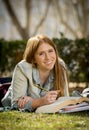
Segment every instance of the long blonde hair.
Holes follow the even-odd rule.
[[[53,47],[55,51],[56,55],[56,62],[54,66],[54,70],[55,80],[54,82],[55,90],[60,90],[61,92],[60,96],[63,96],[64,94],[64,87],[66,83],[65,78],[64,71],[65,73],[68,78],[67,73],[67,72],[65,68],[61,63],[60,65],[59,58],[60,58],[58,54],[58,52],[52,40],[46,36],[42,35],[37,35],[37,36],[30,38],[27,43],[26,48],[24,53],[23,58],[24,59],[29,63],[30,63],[34,66],[35,66],[34,61],[34,57],[35,53],[40,45],[43,43],[46,43]]]

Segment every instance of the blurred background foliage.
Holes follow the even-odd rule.
[[[89,80],[89,40],[88,38],[84,39],[80,39],[72,40],[65,38],[57,39],[59,38],[53,38],[53,40],[55,43],[57,47],[58,51],[61,54],[59,54],[64,60],[67,65],[69,72],[70,77],[70,81],[75,82],[88,82]]]
[[[63,38],[52,38],[52,39],[57,47],[59,54],[63,59],[67,65],[69,72],[70,81],[73,82],[86,82],[86,84],[89,80],[89,40],[88,38],[84,39],[77,39],[73,40],[62,37]],[[26,40],[22,40],[8,41],[1,39],[0,40],[0,67],[1,73],[0,71],[0,76],[4,76],[3,75],[8,69],[8,72],[12,72],[7,74],[9,75],[7,76],[13,76],[11,75],[14,68],[17,63],[22,59],[24,50],[27,42]]]
[[[26,43],[26,40],[20,40],[22,41],[18,40],[12,41],[8,41],[1,39],[0,40],[0,58],[1,56],[0,61],[0,68],[1,72],[0,72],[2,76],[5,71],[11,72],[14,68],[17,63],[22,59],[23,54]],[[9,74],[8,72],[8,76],[11,76]]]

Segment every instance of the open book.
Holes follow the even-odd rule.
[[[61,97],[57,99],[56,102],[51,104],[42,106],[37,108],[35,112],[38,113],[67,113],[80,111],[89,110],[89,98],[85,97]]]

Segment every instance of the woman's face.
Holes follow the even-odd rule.
[[[53,47],[47,43],[42,43],[38,48],[34,56],[35,62],[37,65],[38,69],[41,69],[39,70],[46,72],[44,71],[48,71],[52,70],[56,61],[56,55],[55,51]]]

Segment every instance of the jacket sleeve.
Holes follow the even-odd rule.
[[[21,68],[17,65],[14,71],[12,81],[12,85],[11,83],[12,89],[12,93],[13,91],[12,96],[12,102],[16,100],[18,100],[18,97],[19,99],[22,95],[23,96],[27,95],[28,81],[28,80]]]
[[[20,68],[21,67],[17,65],[15,69],[13,74],[12,87],[12,106],[13,108],[18,107],[17,104],[16,100],[17,101],[21,96],[23,96],[27,95],[28,85],[28,79],[25,74],[24,71]],[[32,102],[30,100],[25,106],[23,110],[26,111],[24,110],[33,111],[32,107],[31,106]]]

